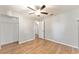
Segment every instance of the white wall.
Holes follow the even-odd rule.
[[[78,47],[79,43],[78,45],[78,40],[77,36],[78,38],[77,33],[77,28],[78,30],[77,25],[77,18],[79,18],[79,9],[75,10],[74,10],[66,12],[53,16],[52,17],[47,19],[46,22],[46,37],[51,40],[55,40],[55,41],[63,43],[77,47]]]
[[[19,38],[20,42],[27,41],[31,40],[29,39],[34,39],[34,24],[33,20],[27,17],[20,17],[19,22]]]

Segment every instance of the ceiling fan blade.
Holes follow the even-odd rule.
[[[41,10],[45,8],[47,6],[43,5],[40,9]]]
[[[46,14],[47,15],[49,13],[45,12],[41,12],[41,14]]]
[[[26,7],[34,11],[36,11],[36,10],[30,7]]]

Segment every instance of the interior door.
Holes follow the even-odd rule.
[[[42,38],[43,40],[44,36],[44,22],[42,21],[36,21],[35,24],[34,28],[35,32],[35,34],[39,35],[39,38]]]
[[[44,23],[45,22],[41,21],[39,23],[39,37],[43,39],[44,39]]]

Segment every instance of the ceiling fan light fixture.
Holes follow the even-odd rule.
[[[39,21],[35,21],[36,24],[39,25]]]
[[[35,13],[35,15],[40,16],[40,10],[37,10]]]

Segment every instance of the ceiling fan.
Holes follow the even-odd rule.
[[[40,7],[37,6],[36,9],[34,9],[28,6],[27,8],[31,9],[33,12],[28,13],[31,15],[32,14],[36,14],[34,15],[40,16],[42,14],[47,15],[49,14],[45,11],[41,11],[47,6],[43,5]]]

